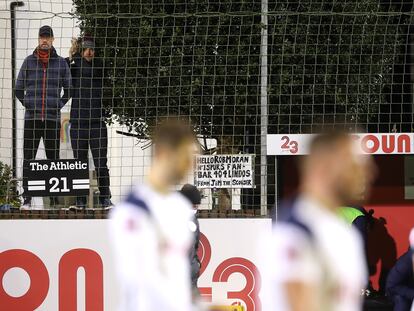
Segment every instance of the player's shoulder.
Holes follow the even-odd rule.
[[[332,215],[330,220],[330,224],[327,224],[326,228],[331,232],[333,231],[335,235],[337,235],[338,240],[339,239],[343,239],[352,243],[358,242],[360,239],[360,235],[355,228],[351,225],[347,223],[342,219],[336,215]]]
[[[174,211],[174,217],[183,219],[187,221],[187,220],[192,218],[192,206],[191,202],[180,193],[178,192],[172,192],[170,195],[170,202],[173,208],[172,207],[171,211]]]
[[[151,203],[151,197],[145,186],[140,185],[133,188],[124,199],[123,202],[125,205],[129,205],[148,214],[151,213],[150,207]]]
[[[363,246],[361,237],[357,230],[334,214],[328,216],[319,224],[318,233],[318,241],[321,249],[335,257],[342,256],[348,260],[354,256],[361,257]]]
[[[146,216],[150,216],[152,212],[150,208],[150,197],[149,199],[146,190],[145,192],[145,187],[140,186],[142,185],[138,185],[133,187],[129,193],[125,195],[121,202],[116,205],[113,209],[111,213],[111,217],[114,218],[118,216],[122,217],[128,215]]]
[[[183,195],[180,192],[176,191],[171,194],[172,199],[176,201],[178,205],[187,210],[192,208],[192,205],[190,201]]]
[[[342,236],[338,238],[340,238],[348,242],[347,244],[347,248],[351,251],[362,250],[363,248],[363,242],[361,234],[351,225],[349,225],[342,220],[343,219],[338,219],[338,220],[341,224],[341,229],[340,233]]]
[[[285,236],[289,239],[290,238],[302,240],[309,242],[314,241],[314,231],[312,227],[312,222],[309,223],[306,218],[301,215],[301,210],[297,203],[297,199],[293,199],[282,202],[284,203],[281,206],[279,214],[273,230],[276,235]]]
[[[310,229],[314,234],[316,239],[334,239],[341,240],[339,239],[353,240],[357,238],[353,228],[337,216],[337,214],[329,209],[322,206],[317,202],[308,198],[304,198],[298,203],[299,207],[297,209],[299,217]]]
[[[305,250],[307,249],[311,249],[315,243],[315,238],[314,234],[308,226],[300,221],[295,219],[286,220],[280,220],[274,224],[272,231],[272,239],[275,246],[284,248],[292,248]]]

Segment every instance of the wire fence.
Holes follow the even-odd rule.
[[[243,188],[214,184],[202,188],[204,197],[200,208],[220,212],[241,209],[265,213],[274,203],[277,190],[274,158],[266,156],[266,135],[284,133],[311,133],[322,127],[339,126],[355,127],[368,132],[411,132],[413,124],[412,113],[412,5],[405,2],[365,0],[353,1],[317,1],[311,0],[289,1],[224,1],[212,0],[190,1],[167,1],[29,0],[0,4],[0,97],[2,104],[0,112],[0,160],[7,165],[0,180],[0,202],[19,206],[26,201],[23,168],[32,158],[67,159],[85,159],[90,162],[90,191],[83,204],[90,207],[105,206],[105,198],[117,203],[135,181],[142,181],[151,161],[151,131],[163,117],[179,115],[192,121],[204,155],[253,155],[249,165],[251,185]],[[42,77],[42,62],[37,52],[39,28],[44,25],[52,26],[54,41],[53,46],[60,60],[55,67],[50,63]],[[62,208],[79,204],[79,196],[42,199],[32,196],[31,208]],[[196,175],[187,177],[189,183],[201,182]],[[15,178],[16,187],[10,187],[9,175]],[[88,47],[94,51],[94,55],[88,55]],[[71,90],[65,99],[65,87]]]

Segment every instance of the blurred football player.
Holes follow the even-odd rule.
[[[263,274],[263,311],[359,311],[362,306],[362,290],[366,284],[367,275],[362,242],[357,232],[337,216],[337,207],[358,204],[362,189],[368,190],[373,178],[373,166],[370,157],[358,154],[353,137],[341,132],[333,132],[317,135],[312,141],[309,155],[303,159],[301,170],[301,183],[298,196],[280,210],[277,221],[270,239],[266,243],[266,250]]]
[[[189,172],[193,165],[194,147],[195,140],[192,129],[184,123],[177,120],[158,125],[154,138],[154,156],[150,171],[144,183],[136,186],[123,202],[114,208],[111,215],[112,220],[111,229],[121,284],[122,311],[191,311],[191,298],[190,267],[188,255],[193,239],[192,233],[189,229],[189,224],[193,216],[191,203],[178,192],[173,189]]]

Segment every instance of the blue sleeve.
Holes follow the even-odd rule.
[[[62,62],[64,66],[64,69],[62,81],[62,85],[64,92],[61,99],[61,107],[63,107],[68,101],[70,97],[71,79],[71,73],[68,65],[66,61],[63,58]]]
[[[16,81],[15,90],[15,95],[20,102],[21,102],[23,106],[25,106],[24,99],[25,95],[26,83],[26,75],[27,63],[27,59],[25,59],[19,71],[18,76]]]
[[[399,258],[394,266],[390,271],[386,283],[386,291],[389,296],[399,295],[407,299],[414,300],[414,287],[410,285],[412,282],[411,280],[413,276],[413,264],[411,254],[409,251]]]
[[[69,66],[71,74],[71,96],[72,98],[75,93],[76,95],[75,89],[80,87],[80,79],[81,75],[80,71],[80,67],[79,67],[77,62],[75,61],[73,61]]]

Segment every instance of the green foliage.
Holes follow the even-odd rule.
[[[98,53],[104,60],[109,79],[105,83],[105,106],[117,116],[120,122],[128,125],[139,133],[147,134],[148,127],[155,126],[161,117],[172,115],[190,116],[200,133],[217,138],[223,136],[232,137],[235,145],[241,144],[246,133],[246,125],[254,129],[250,132],[257,136],[260,111],[260,63],[261,1],[229,0],[178,0],[164,1],[120,0],[73,0],[82,31],[92,33],[97,41]],[[309,124],[352,122],[362,124],[377,122],[380,104],[385,102],[384,87],[391,83],[393,66],[402,56],[398,55],[403,38],[398,23],[405,23],[404,19],[397,20],[401,12],[383,11],[377,0],[334,1],[330,0],[269,1],[269,107],[271,132],[310,132]]]
[[[205,0],[158,2],[131,0],[112,2],[81,0],[74,0],[77,15],[82,22],[81,29],[94,33],[99,47],[98,52],[104,59],[110,77],[104,103],[118,116],[119,121],[132,126],[140,132],[146,132],[147,128],[141,122],[153,126],[158,122],[160,117],[171,115],[189,116],[200,132],[212,136],[231,136],[237,133],[242,134],[245,124],[255,124],[257,116],[259,72],[260,34],[260,1],[228,1],[214,2]]]
[[[10,204],[15,207],[20,207],[20,202],[18,198],[17,192],[15,191],[16,187],[16,183],[13,179],[11,167],[1,162],[0,163],[0,205],[5,204]]]
[[[405,43],[404,28],[408,21],[406,16],[401,12],[399,7],[381,6],[377,0],[328,1],[313,1],[309,0],[297,1],[284,0],[271,3],[269,10],[270,57],[269,96],[270,116],[274,132],[311,132],[313,126],[324,124],[356,124],[367,129],[370,124],[376,124],[380,122],[381,105],[391,105],[386,100],[386,88],[395,82],[393,75],[394,64],[404,64],[403,48]],[[375,126],[369,130],[379,130]]]

